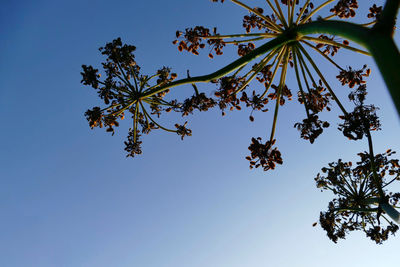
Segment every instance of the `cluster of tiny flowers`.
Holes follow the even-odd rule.
[[[107,57],[105,62],[102,65],[106,76],[103,80],[98,70],[90,66],[82,65],[82,84],[90,86],[96,90],[99,96],[107,106],[106,108],[94,107],[86,111],[85,114],[91,128],[98,127],[107,127],[106,131],[114,134],[115,128],[119,126],[119,120],[124,120],[126,113],[130,113],[133,120],[133,126],[130,130],[125,145],[125,149],[128,157],[133,157],[138,154],[142,153],[141,147],[142,141],[139,140],[142,134],[148,134],[155,129],[162,129],[175,132],[182,137],[191,136],[191,130],[186,127],[187,122],[183,125],[175,124],[176,130],[170,130],[159,125],[152,117],[155,116],[160,117],[162,112],[168,112],[172,110],[179,112],[184,116],[190,113],[195,109],[204,110],[214,106],[216,102],[201,94],[182,104],[178,103],[176,99],[168,101],[163,98],[169,93],[169,89],[159,91],[148,95],[150,89],[159,88],[171,82],[177,78],[177,74],[171,72],[171,68],[163,67],[156,71],[155,75],[149,76],[140,74],[140,68],[137,64],[133,52],[136,50],[135,46],[123,44],[120,38],[118,38],[100,48],[101,53]],[[151,87],[150,82],[154,78],[156,83]],[[145,104],[149,107],[150,111],[146,111]]]
[[[292,95],[291,90],[287,87],[286,83],[280,90],[279,87],[276,85],[272,84],[270,87],[276,91],[273,93],[268,94],[268,97],[272,100],[277,99],[278,97],[278,91],[281,90],[280,95],[281,93],[280,101],[279,103],[281,106],[285,104],[285,98],[283,97],[286,97],[289,101],[292,100]]]
[[[125,146],[125,150],[127,153],[127,157],[133,157],[136,155],[142,154],[142,150],[141,147],[142,141],[139,140],[140,136],[139,132],[138,134],[137,132],[135,136],[134,130],[131,129],[128,133],[127,141],[124,142]]]
[[[269,102],[267,98],[263,98],[253,90],[251,97],[248,97],[247,93],[245,92],[243,92],[241,97],[240,100],[246,104],[246,107],[251,107],[252,109],[251,113],[254,111],[268,112],[268,108],[265,108],[265,105]],[[251,115],[249,117],[250,121],[254,121],[254,117]]]
[[[299,12],[302,12],[303,10],[303,14],[301,18],[300,19],[300,20],[304,20],[310,13],[313,9],[314,8],[314,4],[311,2],[309,2],[305,8],[304,6],[304,12],[302,7],[301,9],[300,7]],[[295,14],[298,16],[301,14],[297,13]],[[308,22],[312,20],[311,17],[308,21]]]
[[[185,136],[190,136],[192,135],[192,131],[190,129],[186,128],[187,123],[186,121],[183,125],[175,124],[175,126],[177,129],[177,134],[180,135],[182,140],[183,140]]]
[[[354,111],[338,117],[343,120],[343,123],[339,124],[339,130],[343,132],[344,136],[352,140],[362,139],[364,135],[368,134],[370,130],[373,131],[380,130],[381,125],[378,117],[376,111],[379,109],[373,105],[365,105],[364,102],[367,94],[366,89],[366,84],[360,84],[365,82],[361,80],[362,81],[358,81],[359,86],[354,91],[350,93],[348,97],[355,105]]]
[[[181,112],[182,112],[182,116],[186,116],[193,113],[194,110],[196,109],[200,111],[206,111],[211,108],[212,108],[216,105],[216,101],[214,99],[206,97],[205,93],[202,93],[194,95],[190,98],[185,99],[180,108]]]
[[[262,24],[264,21],[264,20],[255,14],[250,14],[244,16],[242,25],[245,29],[247,33],[251,33],[251,29],[258,28],[258,30],[260,30],[264,28]],[[261,14],[263,13],[263,9],[257,7],[253,9]]]
[[[370,75],[371,71],[367,66],[368,65],[364,65],[362,69],[356,70],[351,69],[353,68],[349,66],[347,70],[341,70],[339,74],[336,78],[343,84],[341,85],[346,85],[346,84],[351,88],[352,88],[356,85],[365,84],[364,77],[368,77]]]
[[[379,130],[381,125],[378,117],[376,114],[376,110],[379,109],[372,105],[361,105],[355,107],[354,111],[345,115],[339,116],[344,122],[339,125],[338,129],[344,133],[342,134],[351,140],[357,140],[362,139],[365,134],[369,131],[372,130],[372,131]]]
[[[337,53],[340,48],[340,47],[328,44],[319,43],[315,46],[319,49],[324,48],[324,50],[322,51],[325,55],[329,55],[333,56]],[[326,35],[323,34],[318,37],[318,38],[324,40],[330,41],[334,41],[335,36],[329,37]],[[346,45],[348,45],[348,40],[347,42],[346,40],[342,42]]]
[[[331,95],[329,92],[325,92],[326,90],[321,84],[320,85],[316,85],[315,88],[310,88],[309,92],[308,93],[304,92],[303,95],[300,91],[298,94],[298,101],[302,104],[303,104],[305,100],[307,104],[307,108],[314,113],[318,113],[326,109],[329,111],[331,110],[329,106],[330,105]]]
[[[373,6],[369,8],[369,12],[367,16],[369,18],[371,18],[378,19],[380,15],[382,12],[382,6],[380,6],[378,7],[375,3]]]
[[[329,11],[335,14],[340,18],[347,18],[354,17],[356,14],[355,10],[359,7],[358,6],[357,0],[339,0],[338,3]]]
[[[314,143],[315,139],[323,132],[323,128],[325,128],[329,127],[329,123],[327,121],[323,121],[319,120],[317,115],[313,114],[307,118],[303,120],[303,123],[295,123],[294,127],[298,129],[299,130],[301,134],[301,138],[306,139],[304,140],[309,140],[311,144]]]
[[[340,161],[330,163],[328,167],[322,168],[323,175],[318,174],[315,180],[318,188],[331,191],[338,197],[329,202],[328,211],[320,213],[320,222],[321,226],[326,232],[328,237],[335,243],[340,239],[344,239],[347,233],[351,231],[360,230],[364,231],[367,237],[379,244],[388,239],[389,234],[394,234],[398,230],[398,226],[394,223],[388,222],[386,228],[382,226],[380,218],[384,213],[377,202],[375,208],[368,199],[379,198],[379,193],[377,187],[372,178],[371,157],[368,152],[358,153],[361,159],[352,169],[352,163]],[[400,168],[398,160],[388,159],[394,152],[389,150],[385,153],[376,155],[373,160],[379,174],[381,186],[385,186],[399,178]],[[398,203],[400,197],[400,193],[388,193],[386,197],[387,204],[394,206]],[[386,183],[387,174],[389,174],[391,181]]]
[[[193,28],[189,28],[185,29],[185,32],[177,31],[176,36],[177,39],[172,42],[178,45],[178,50],[181,51],[185,50],[194,54],[195,55],[199,55],[198,49],[203,49],[207,45],[203,42],[203,38],[214,36],[218,36],[217,29],[213,27],[213,34],[210,33],[210,29],[206,28],[202,26],[197,26]],[[214,50],[216,55],[223,55],[222,49],[225,45],[225,42],[221,39],[215,38],[209,38],[206,43]],[[213,59],[213,54],[209,52],[209,57]],[[178,41],[182,36],[183,40]]]
[[[271,148],[275,143],[275,139],[271,141],[267,141],[264,145],[261,141],[262,140],[260,137],[251,139],[252,143],[250,144],[249,148],[251,155],[245,158],[250,161],[250,169],[254,168],[262,167],[266,171],[271,169],[275,169],[276,164],[283,164],[280,151],[276,148]]]
[[[250,52],[255,49],[255,45],[254,44],[250,42],[251,43],[246,44],[242,44],[238,45],[238,49],[237,52],[240,57],[242,57],[249,53]]]
[[[230,110],[236,109],[241,111],[240,102],[235,93],[235,92],[241,85],[243,81],[244,80],[240,77],[226,76],[218,80],[219,86],[218,90],[215,92],[215,96],[219,99],[218,104],[219,106],[222,111],[229,106],[230,106]],[[224,112],[223,115],[225,114]]]

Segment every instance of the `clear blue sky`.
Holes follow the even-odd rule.
[[[332,243],[319,227],[311,227],[332,196],[316,189],[313,178],[324,165],[339,158],[354,160],[358,152],[366,150],[365,140],[357,143],[346,140],[336,128],[338,107],[324,117],[330,119],[332,126],[312,145],[301,139],[292,125],[305,117],[304,110],[295,100],[281,110],[277,130],[278,146],[283,154],[284,165],[273,172],[250,171],[245,157],[251,137],[269,135],[273,113],[256,114],[256,121],[251,124],[248,119],[250,111],[232,112],[222,118],[218,110],[197,114],[189,118],[193,136],[182,141],[177,135],[161,132],[144,137],[143,155],[134,159],[127,159],[123,150],[128,125],[123,125],[113,137],[101,129],[90,130],[83,115],[87,109],[99,104],[95,91],[80,84],[81,64],[100,65],[102,58],[97,49],[118,36],[137,47],[136,56],[145,73],[152,73],[161,66],[171,66],[181,78],[189,68],[192,75],[206,74],[223,66],[235,57],[235,51],[210,61],[206,53],[196,56],[178,52],[172,42],[176,30],[196,25],[217,26],[222,33],[241,32],[241,17],[247,12],[227,1],[221,5],[208,0],[88,1],[52,1],[48,0],[26,1],[4,0],[0,9],[0,112],[2,119],[0,146],[0,266],[9,267],[85,266],[158,267],[255,267],[364,266],[397,266],[399,259],[400,237],[393,238],[379,247],[360,233],[353,233],[337,244]],[[373,74],[369,81],[369,100],[379,106],[384,130],[374,134],[375,152],[383,152],[389,147],[400,152],[399,135],[400,129],[399,120],[378,71],[370,58],[341,52],[336,59],[343,65],[361,66],[365,63],[371,65]],[[321,66],[343,99],[349,93],[334,80],[337,71],[322,60]],[[175,88],[177,98],[192,95],[190,87]],[[216,85],[200,85],[199,89],[212,93]],[[252,2],[267,9],[264,0]]]

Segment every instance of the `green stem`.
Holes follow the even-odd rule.
[[[141,96],[142,99],[149,97],[170,88],[186,84],[190,84],[200,82],[210,82],[211,80],[215,80],[222,77],[239,68],[247,64],[258,57],[267,52],[282,45],[293,41],[294,38],[292,33],[284,33],[279,36],[255,49],[244,56],[240,58],[226,66],[210,74],[206,75],[188,78],[183,79],[175,81],[159,87],[150,90],[146,90]]]
[[[319,49],[308,42],[303,40],[300,41],[303,43],[304,43],[312,48],[325,58],[338,68],[338,69],[343,70],[343,68],[342,68],[335,62],[329,57],[319,50]]]
[[[335,101],[339,106],[343,113],[343,114],[347,115],[347,112],[335,94],[327,82],[322,74],[319,70],[317,66],[305,50],[302,46],[302,45],[299,44],[298,46],[306,57],[313,67],[315,71],[316,71],[320,78],[327,88],[331,95]]]
[[[300,22],[300,24],[303,24],[307,22],[314,14],[327,5],[336,0],[329,0],[325,2],[312,11],[311,13]]]
[[[374,26],[373,29],[375,32],[379,32],[384,35],[392,37],[392,36],[394,32],[395,23],[397,12],[400,7],[400,0],[387,0],[385,4],[384,8],[382,12],[378,18],[377,22]]]
[[[399,72],[400,68],[400,54],[398,49],[392,38],[381,33],[376,31],[371,31],[370,42],[367,43],[367,48],[371,53],[381,73],[390,93],[392,99],[397,109],[398,115],[400,115],[400,76]]]
[[[370,53],[367,52],[350,46],[335,42],[335,41],[328,40],[320,38],[317,38],[305,36],[301,39],[304,39],[312,41],[318,43],[325,44],[333,46],[341,47],[355,52],[369,56],[370,56]]]
[[[387,203],[383,203],[379,205],[381,206],[381,207],[396,223],[400,224],[400,213],[393,207],[389,204]]]
[[[373,57],[381,73],[393,100],[398,112],[400,116],[400,75],[397,74],[400,67],[400,53],[391,36],[383,31],[379,31],[380,28],[375,26],[371,29],[352,23],[340,21],[318,21],[300,25],[297,29],[297,31],[302,34],[323,33],[338,35],[351,40],[367,48]],[[396,12],[399,5],[400,0],[388,0],[388,4],[391,3],[391,6],[395,6]],[[393,19],[393,12],[387,11],[386,15]],[[384,12],[381,16],[385,16]]]
[[[297,59],[295,51],[292,50],[295,70],[296,77],[300,92],[302,97],[306,112],[307,116],[308,119],[310,116],[308,107],[304,92],[302,88],[302,86],[299,74],[297,63]]]
[[[280,104],[280,100],[282,93],[284,85],[285,87],[286,74],[288,62],[288,58],[289,50],[286,46],[285,49],[283,59],[284,59],[283,66],[281,72],[281,76],[279,86],[277,92],[277,96],[274,114],[273,122],[270,139],[270,141],[271,143],[274,138],[274,136],[276,128],[277,118]]]
[[[311,0],[307,0],[303,7],[301,9],[300,13],[297,18],[295,23],[296,25],[298,24],[306,9],[310,1]]]
[[[267,93],[269,89],[271,86],[276,74],[283,57],[284,48],[282,48],[279,52],[277,56],[274,60],[272,64],[273,67],[275,63],[276,63],[275,67],[270,80],[263,93],[260,97],[260,99],[263,99]],[[277,59],[278,61],[276,64]]]
[[[235,40],[224,42],[226,44],[234,44],[245,43],[250,42],[257,41],[265,39],[265,37],[256,37],[258,38],[254,38],[243,40]]]
[[[286,21],[283,13],[280,7],[280,5],[278,1],[279,0],[274,0],[275,3],[277,7],[279,13],[281,17],[281,21],[286,29],[287,27],[288,29],[288,25]]]
[[[332,211],[337,211],[339,212],[343,211],[347,211],[364,212],[377,212],[378,210],[378,208],[373,208],[369,209],[365,208],[346,207],[342,208],[337,208]]]
[[[250,37],[255,36],[270,37],[274,37],[278,36],[278,34],[264,33],[247,33],[245,34],[238,34],[222,35],[204,36],[199,36],[203,39],[222,39],[240,37]]]
[[[258,63],[253,71],[255,72],[232,94],[236,94],[243,90],[254,78],[266,65],[274,56],[278,51],[278,49],[271,51],[267,56]]]
[[[276,32],[282,32],[282,31],[278,26],[256,10],[253,9],[241,2],[237,0],[230,0],[234,3],[246,9],[250,12],[253,13],[261,18],[271,25],[271,27],[266,27],[269,29]]]

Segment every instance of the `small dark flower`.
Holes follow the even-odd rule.
[[[369,8],[369,12],[367,16],[369,18],[371,18],[378,19],[382,11],[382,6],[379,6],[379,7],[375,4],[373,4],[373,6]]]
[[[285,104],[285,98],[283,97],[286,97],[289,101],[292,100],[292,95],[291,91],[287,86],[286,84],[282,87],[281,92],[280,103],[279,103],[281,106]],[[271,100],[279,98],[278,97],[279,87],[276,85],[272,84],[271,86],[275,91],[274,93],[270,93],[268,96]]]
[[[248,97],[246,92],[243,92],[241,97],[240,100],[240,101],[245,102],[247,107],[251,107],[252,108],[252,112],[255,111],[255,110],[265,112],[269,110],[266,107],[264,110],[265,105],[269,102],[268,98],[261,98],[259,94],[256,94],[254,90],[253,91],[251,97]]]
[[[367,65],[364,65],[362,69],[356,70],[354,70],[350,67],[348,67],[348,70],[341,70],[339,75],[337,77],[342,84],[343,85],[347,84],[350,88],[352,88],[356,85],[364,84],[365,82],[362,77],[368,77],[370,74],[370,69],[367,69]]]
[[[236,90],[239,89],[244,79],[240,77],[226,76],[218,80],[219,84],[219,87],[215,94],[216,97],[219,98],[218,104],[221,110],[223,110],[229,106],[231,106],[230,109],[232,110],[235,108],[239,110],[240,108],[240,102],[235,93]]]
[[[103,126],[102,120],[103,116],[100,107],[94,107],[91,111],[90,109],[85,112],[85,115],[89,123],[89,126],[93,129],[94,127],[98,127],[102,128]]]
[[[140,134],[138,133],[136,133],[136,137],[135,139],[135,134],[133,130],[130,130],[128,134],[127,141],[124,142],[126,147],[125,146],[125,151],[127,151],[128,152],[127,157],[134,157],[135,155],[142,154],[141,146],[142,142],[142,141],[139,140]]]
[[[85,84],[83,85],[87,85],[91,86],[96,89],[98,88],[98,78],[100,78],[100,74],[98,74],[98,69],[95,69],[91,66],[82,65],[83,71],[82,73],[81,71],[82,78],[81,83]]]
[[[243,19],[243,25],[242,23],[243,28],[245,28],[247,33],[250,33],[252,29],[256,28],[259,30],[265,29],[267,33],[268,32],[271,31],[264,26],[264,25],[269,23],[264,20],[264,19],[257,15],[252,13],[253,14],[245,15]],[[263,13],[263,9],[256,7],[255,6],[254,10],[261,14]],[[265,16],[269,19],[275,23],[276,21],[275,17]]]
[[[216,102],[211,98],[206,97],[204,93],[201,93],[197,95],[193,95],[191,98],[185,99],[179,110],[182,112],[182,116],[186,116],[193,113],[194,110],[197,109],[201,111],[206,111],[216,105]]]
[[[329,11],[335,14],[340,18],[347,18],[354,17],[356,13],[355,11],[358,7],[358,5],[357,0],[339,0],[338,3]]]
[[[204,48],[204,44],[202,42],[202,37],[205,37],[210,36],[210,31],[209,29],[202,26],[197,26],[193,28],[187,28],[184,33],[182,32],[177,31],[177,35],[176,33],[177,38],[183,36],[183,40],[182,40],[178,43],[178,41],[174,42],[178,44],[178,50],[180,51],[185,50],[194,54],[197,55],[199,54],[198,51],[199,48]]]
[[[238,45],[238,54],[240,57],[244,56],[250,52],[255,49],[255,45],[253,43],[250,43],[246,44],[242,44]]]
[[[378,244],[382,244],[382,242],[387,240],[390,234],[394,235],[399,228],[397,225],[392,223],[385,228],[381,228],[380,226],[375,226],[367,230],[366,233],[367,237],[369,237]]]
[[[250,169],[254,168],[262,167],[266,171],[271,169],[275,169],[276,164],[282,164],[283,162],[281,156],[281,154],[277,148],[271,148],[275,144],[275,140],[268,141],[264,144],[260,141],[263,140],[260,137],[256,138],[251,138],[252,142],[249,147],[251,155],[245,158],[250,161]]]
[[[329,127],[329,123],[325,121],[318,120],[318,116],[314,114],[311,114],[310,117],[303,120],[303,123],[295,123],[294,127],[298,129],[301,133],[301,138],[306,139],[304,140],[309,140],[311,144],[314,143],[315,139],[323,132],[323,128],[325,128]]]
[[[373,130],[380,130],[381,125],[378,117],[376,114],[376,110],[379,109],[372,105],[363,105],[359,106],[356,106],[353,112],[347,114],[339,117],[345,121],[339,125],[339,130],[342,131],[345,136],[352,140],[356,140],[361,139],[368,131]]]
[[[330,111],[330,106],[329,108],[331,98],[331,94],[329,92],[325,93],[323,93],[327,90],[322,86],[322,84],[321,80],[319,80],[319,84],[314,87],[315,88],[310,88],[309,92],[307,93],[304,92],[303,95],[299,91],[298,94],[298,100],[302,105],[305,101],[308,109],[312,111],[315,114],[319,113],[325,109],[329,111]]]
[[[192,135],[192,131],[190,129],[186,128],[187,122],[185,122],[184,125],[175,124],[175,126],[177,129],[177,134],[181,136],[181,140],[183,140],[185,136],[190,136]]]
[[[163,67],[157,71],[158,78],[157,80],[157,84],[164,84],[170,82],[176,78],[177,76],[177,74],[175,73],[171,73],[171,69],[168,67]]]
[[[340,48],[340,47],[329,44],[319,43],[315,46],[319,49],[323,48],[325,49],[321,52],[323,53],[326,55],[327,55],[331,54],[329,55],[333,56],[337,53]],[[318,38],[324,40],[330,41],[334,41],[335,37],[333,36],[329,37],[323,34],[318,37]]]

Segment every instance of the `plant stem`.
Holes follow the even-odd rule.
[[[343,68],[342,68],[335,62],[329,57],[319,50],[319,49],[308,42],[303,40],[300,41],[302,42],[314,49],[316,51],[325,58],[338,68],[338,69],[343,70]]]
[[[371,38],[367,45],[368,50],[370,51],[381,73],[396,107],[399,115],[400,115],[400,53],[393,40],[390,36],[383,35],[382,33],[372,30]]]
[[[374,25],[373,30],[382,34],[385,35],[392,37],[392,36],[394,32],[395,23],[397,12],[400,7],[400,0],[387,0],[385,4],[384,8],[382,12],[378,18],[377,23]]]
[[[289,53],[289,48],[285,46],[285,53],[283,57],[284,60],[283,65],[281,72],[281,76],[279,86],[276,92],[277,96],[274,114],[273,123],[270,137],[270,141],[271,143],[274,138],[274,134],[275,134],[277,118],[280,104],[280,100],[282,96],[283,87],[285,86],[286,74],[289,57],[288,55]]]
[[[301,38],[304,39],[312,41],[318,43],[325,44],[333,46],[341,47],[355,52],[369,56],[370,56],[370,53],[367,52],[350,46],[335,42],[335,41],[328,40],[320,38],[317,38],[305,36]]]
[[[143,99],[156,94],[170,88],[186,84],[190,84],[200,82],[208,82],[220,78],[241,67],[247,64],[258,57],[267,52],[282,45],[294,41],[293,33],[283,33],[283,34],[253,50],[244,56],[231,63],[224,67],[210,74],[206,75],[183,79],[175,81],[159,87],[147,90],[141,95],[141,99]]]
[[[324,7],[334,1],[336,0],[329,0],[325,2],[319,6],[315,9],[300,22],[300,24],[303,24],[307,22],[308,20],[309,19],[317,12]]]
[[[400,213],[393,207],[389,204],[387,203],[383,203],[379,205],[381,206],[381,207],[396,223],[400,224]]]

